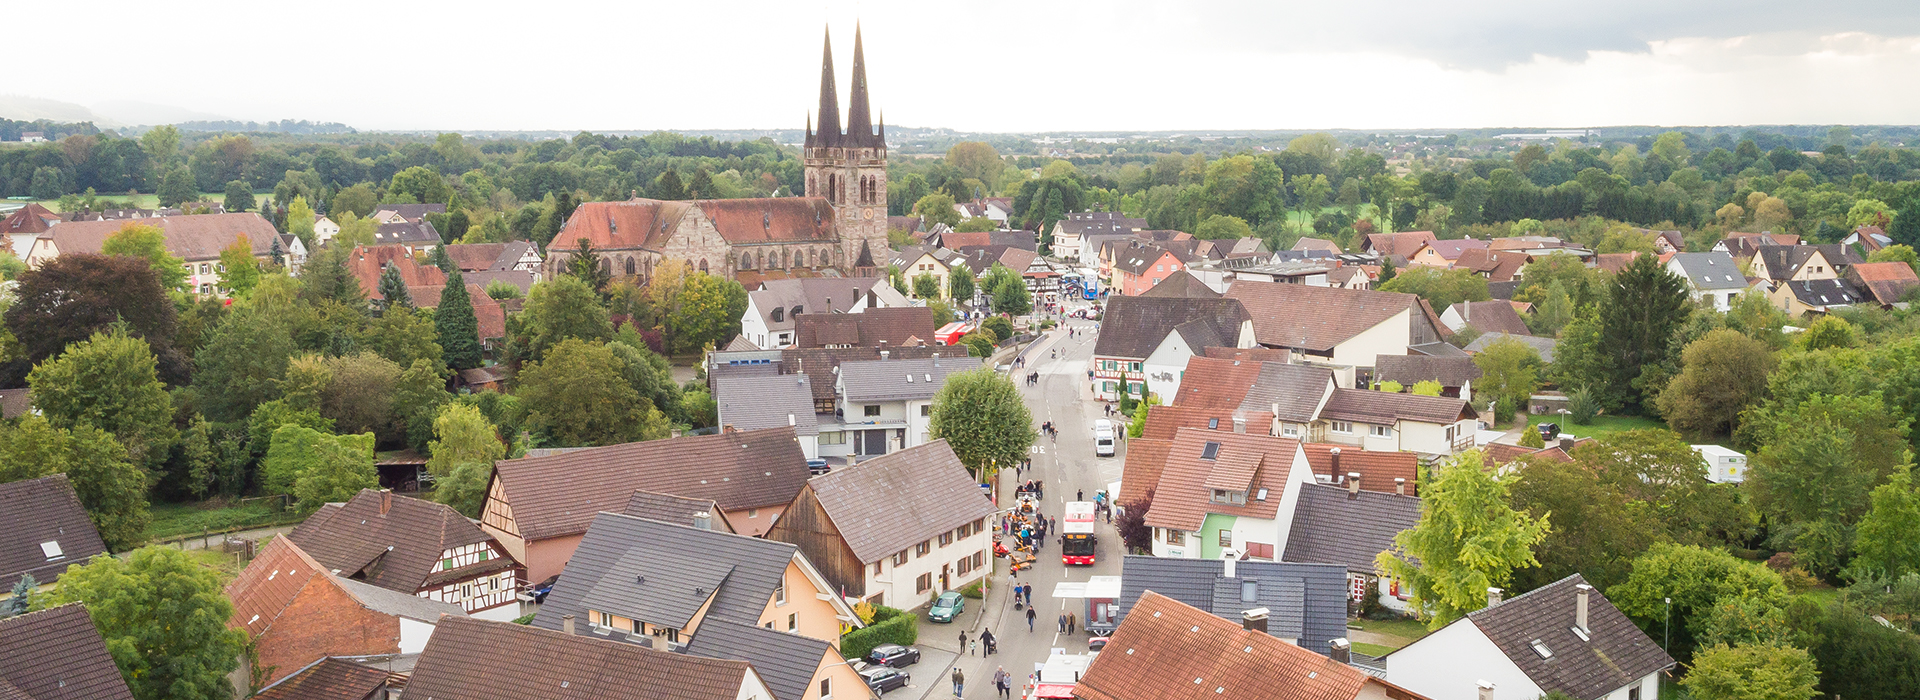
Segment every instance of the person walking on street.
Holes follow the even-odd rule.
[[[959,634],[959,642],[958,651],[966,651],[969,646],[969,642],[967,634],[963,629]]]
[[[1000,697],[1005,698],[1010,698],[1010,690],[1011,678],[1002,665],[997,670],[994,677],[995,686]]]
[[[975,640],[969,643],[968,652],[969,650],[969,656],[974,656],[976,651],[978,650],[979,643],[977,637]]]
[[[1067,630],[1069,634],[1075,633],[1077,624],[1077,613],[1068,613]]]
[[[1032,606],[1031,596],[1032,590],[1032,584],[1027,584],[1024,596],[1027,605],[1030,609]]]
[[[1058,617],[1058,624],[1057,631],[1062,633],[1066,632],[1067,624],[1067,614],[1063,612]]]
[[[1029,604],[1026,616],[1029,626],[1030,633],[1034,632],[1034,623],[1036,616],[1036,614]]]
[[[979,637],[985,648],[983,656],[988,656],[995,653],[995,649],[996,639],[990,629],[983,629]]]
[[[955,697],[960,697],[963,695],[964,681],[964,675],[960,668],[956,666],[953,671],[951,676],[954,686],[954,693]]]

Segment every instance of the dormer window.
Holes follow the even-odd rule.
[[[771,315],[772,320],[777,323],[785,321],[785,308],[776,308],[772,310]]]
[[[1246,493],[1243,491],[1239,491],[1224,489],[1213,489],[1211,499],[1213,503],[1232,505],[1244,505],[1246,502]]]

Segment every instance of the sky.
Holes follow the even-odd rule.
[[[1920,1],[1804,0],[1558,2],[1553,0],[1107,1],[991,0],[941,3],[864,0],[705,0],[668,2],[339,0],[322,3],[100,0],[68,31],[11,33],[0,93],[76,103],[121,121],[184,116],[342,122],[363,130],[618,130],[790,128],[802,125],[817,103],[822,35],[830,29],[843,101],[847,90],[856,21],[863,30],[872,100],[891,124],[985,132],[1353,128],[1573,127],[1617,125],[1920,124]]]

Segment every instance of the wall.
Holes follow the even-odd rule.
[[[761,537],[771,529],[786,507],[781,505],[749,509],[727,510],[723,511],[738,534],[754,537]]]
[[[1242,519],[1234,516],[1215,513],[1210,513],[1204,518],[1200,534],[1199,558],[1208,559],[1221,559],[1221,548],[1218,540],[1219,532],[1224,529],[1235,535],[1232,540],[1236,544],[1240,541],[1235,530],[1236,522]]]
[[[801,569],[797,560],[791,560],[783,575],[786,595],[784,603],[779,603],[776,598],[770,597],[756,623],[764,627],[771,623],[774,630],[788,632],[787,620],[790,615],[795,617],[798,627],[793,631],[803,636],[831,642],[836,648],[839,644],[840,624],[833,606],[829,601],[819,598],[820,594],[832,596],[835,592],[821,590]]]
[[[584,533],[550,538],[526,543],[526,556],[519,559],[526,568],[529,583],[538,583],[549,577],[560,574],[584,535]]]
[[[828,679],[832,700],[850,700],[868,698],[873,696],[862,678],[837,651],[830,651],[823,655],[803,700],[828,700],[820,694],[820,684],[822,679]]]
[[[1659,692],[1659,682],[1662,674],[1656,671],[1638,680],[1641,689],[1640,700],[1656,700],[1660,697]],[[1634,686],[1632,682],[1594,700],[1628,700],[1630,689]]]
[[[1358,367],[1373,367],[1377,355],[1405,355],[1411,340],[1411,318],[1409,309],[1400,312],[1374,326],[1335,346],[1332,360],[1334,364]]]
[[[865,569],[867,584],[866,595],[869,599],[876,591],[884,594],[883,604],[904,609],[910,609],[928,602],[936,592],[941,592],[940,575],[943,565],[949,567],[948,589],[961,589],[991,570],[992,559],[988,529],[984,528],[979,532],[943,547],[939,543],[939,533],[930,533],[930,551],[924,556],[915,556],[917,544],[908,546],[908,562],[896,568],[891,557],[883,558],[882,572],[876,576],[870,563]],[[958,559],[986,550],[982,566],[963,575],[959,573]],[[923,574],[931,574],[932,586],[929,592],[916,592],[917,578]]]
[[[435,628],[433,624],[405,618],[399,618],[399,653],[406,654],[417,653],[424,649]],[[515,608],[503,608],[511,611]],[[514,618],[505,618],[509,621]]]
[[[1178,332],[1171,332],[1147,358],[1143,366],[1148,385],[1147,392],[1161,396],[1161,404],[1170,404],[1177,394],[1189,359],[1205,349],[1193,349]]]
[[[264,671],[263,685],[278,680],[327,655],[353,656],[398,653],[403,638],[398,618],[367,610],[327,576],[315,576],[309,580],[268,629],[255,640],[259,664]]]
[[[1385,657],[1387,681],[1434,700],[1477,700],[1478,681],[1485,680],[1495,684],[1492,700],[1534,700],[1544,693],[1468,619],[1462,619]]]

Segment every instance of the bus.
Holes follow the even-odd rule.
[[[1062,557],[1064,565],[1091,565],[1095,562],[1097,539],[1095,535],[1095,503],[1087,501],[1066,502],[1063,523]]]

